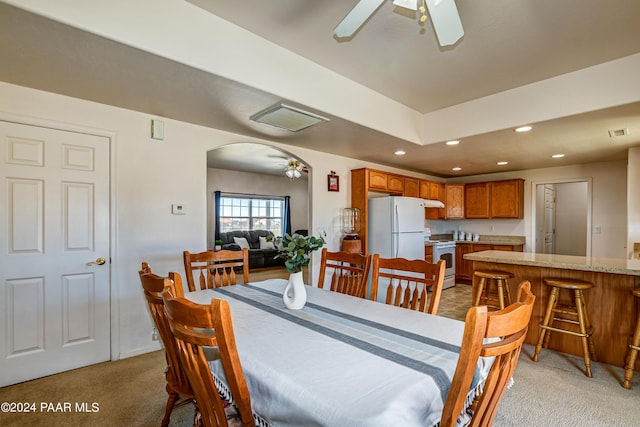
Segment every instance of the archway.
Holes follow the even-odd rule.
[[[247,197],[282,198],[290,195],[291,231],[302,230],[309,230],[311,222],[311,179],[312,172],[302,159],[278,147],[266,144],[245,142],[238,142],[217,147],[207,152],[207,245],[210,250],[215,246],[215,222],[214,215],[215,205],[213,195],[215,191]],[[299,161],[304,166],[300,177],[291,179],[285,175],[289,160]]]

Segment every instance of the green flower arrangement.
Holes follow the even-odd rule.
[[[302,271],[302,267],[309,265],[311,258],[310,253],[319,249],[326,243],[323,237],[308,236],[304,236],[294,233],[293,235],[285,234],[285,236],[275,238],[275,245],[280,253],[275,257],[285,259],[285,266],[290,273],[296,273]]]

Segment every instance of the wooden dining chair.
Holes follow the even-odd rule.
[[[386,296],[385,300],[386,304],[390,304],[436,315],[442,291],[446,265],[445,260],[440,260],[435,265],[424,260],[409,260],[402,258],[382,258],[377,254],[373,254],[372,270],[371,300],[376,301],[378,297],[378,292],[385,292]],[[427,296],[431,290],[431,299]]]
[[[330,252],[324,247],[321,253],[321,260],[318,285],[318,288],[324,288],[325,278],[330,276],[330,290],[336,292],[362,298],[366,297],[367,283],[371,262],[371,255],[366,256],[358,253],[336,252]]]
[[[181,276],[177,273],[169,273],[169,277],[163,277],[153,274],[148,263],[143,261],[139,275],[146,300],[155,325],[165,350],[165,355],[167,366],[165,370],[166,390],[169,395],[166,406],[165,414],[160,426],[168,426],[171,414],[174,408],[190,403],[194,404],[196,408],[194,420],[198,418],[198,408],[186,374],[180,362],[177,345],[165,314],[162,293],[165,289],[172,289],[175,295],[181,293],[181,284],[179,290],[174,285],[175,281],[179,281]]]
[[[202,424],[206,427],[227,426],[227,420],[222,400],[214,383],[208,360],[202,347],[217,348],[229,389],[243,426],[247,427],[255,425],[251,405],[250,395],[242,369],[236,346],[230,311],[226,300],[212,299],[210,305],[199,305],[183,298],[175,298],[169,289],[164,292],[165,309],[170,326],[179,348],[179,354],[193,390],[200,410]]]
[[[183,258],[188,288],[190,292],[196,291],[196,284],[194,274],[198,276],[199,289],[215,288],[224,286],[235,285],[237,282],[237,277],[236,268],[242,267],[243,283],[249,283],[249,272],[248,249],[245,248],[240,251],[225,250],[213,251],[208,251],[197,253],[183,252]]]
[[[445,427],[453,427],[463,412],[471,386],[479,357],[495,357],[487,377],[483,384],[477,388],[477,394],[471,406],[465,413],[471,417],[470,426],[492,426],[498,405],[513,375],[527,331],[532,312],[535,296],[531,293],[529,281],[525,281],[520,285],[516,302],[498,311],[488,311],[486,306],[475,306],[470,308],[467,313],[463,338],[458,362],[444,406],[440,426]]]

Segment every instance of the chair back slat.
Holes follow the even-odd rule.
[[[443,285],[446,266],[445,261],[441,260],[436,264],[432,264],[424,260],[409,260],[401,258],[382,258],[377,254],[373,254],[371,296],[372,300],[378,300],[378,292],[384,292],[386,304],[392,305],[437,315]],[[385,286],[387,289],[379,289]]]
[[[321,261],[319,278],[318,283],[318,288],[324,288],[325,282],[325,278],[328,277],[330,283],[329,288],[331,291],[358,297],[365,298],[367,289],[367,283],[371,262],[371,257],[356,253],[338,252],[330,252],[324,247],[321,253]]]
[[[486,306],[478,306],[470,308],[466,317],[464,334],[456,370],[445,402],[440,425],[444,427],[454,427],[463,410],[472,382],[479,357],[495,357],[486,379],[474,401],[469,412],[471,416],[470,426],[492,426],[498,405],[506,389],[515,370],[526,335],[535,297],[530,290],[530,283],[526,281],[519,286],[518,301],[501,310],[488,312]]]
[[[249,277],[248,248],[241,251],[222,250],[218,251],[208,251],[197,253],[192,253],[188,251],[183,251],[183,259],[188,288],[191,293],[196,290],[196,279],[200,290],[233,285],[238,284],[238,279],[236,269],[242,269],[242,283],[249,283]]]

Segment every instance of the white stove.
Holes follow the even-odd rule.
[[[446,264],[445,275],[443,289],[446,289],[455,286],[455,252],[456,242],[452,240],[436,240],[436,241],[425,238],[425,243],[433,243],[433,261],[434,263],[442,259]]]

